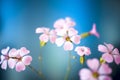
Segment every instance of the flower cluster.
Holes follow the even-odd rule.
[[[113,48],[115,47],[111,44],[104,43],[104,45],[100,44],[99,46],[98,44],[98,51],[102,52],[103,53],[104,53],[100,59],[100,61],[97,59],[96,58],[87,60],[87,64],[90,69],[88,69],[84,68],[80,70],[79,75],[81,80],[111,80],[113,79],[109,76],[112,72],[112,70],[109,66],[108,63],[112,63],[113,61],[113,59],[118,66],[120,63],[120,54],[118,49],[117,48]],[[96,65],[93,65],[94,64]]]
[[[99,60],[95,58],[93,59],[91,59],[87,60],[87,64],[90,69],[84,68],[82,70],[81,69],[79,73],[81,80],[111,80],[111,77],[109,76],[108,75],[112,73],[112,69],[108,66],[108,64],[103,63],[105,64],[100,64]],[[94,66],[94,64],[95,64],[95,65]]]
[[[99,34],[96,29],[96,24],[93,24],[93,25],[92,29],[88,32],[84,33],[80,35],[79,35],[77,30],[75,28],[76,23],[69,17],[64,18],[66,19],[59,19],[56,21],[55,22],[53,26],[54,26],[54,29],[52,29],[51,32],[49,28],[41,27],[40,27],[36,29],[36,33],[42,33],[39,38],[40,40],[40,44],[41,46],[45,46],[46,43],[50,40],[51,43],[55,43],[59,48],[60,46],[61,48],[62,44],[65,51],[70,51],[74,49],[74,50],[80,57],[80,62],[82,65],[85,61],[85,56],[89,56],[91,53],[91,51],[89,47],[83,46],[77,46],[74,48],[75,43],[76,45],[80,44],[81,40],[81,39],[85,38],[90,35],[93,35],[97,37],[98,38],[100,37]],[[87,64],[90,69],[90,70],[85,68],[81,69],[79,73],[80,79],[81,80],[111,80],[111,77],[109,76],[108,75],[112,73],[112,69],[109,67],[108,63],[114,62],[113,61],[114,58],[116,64],[120,64],[120,55],[118,49],[113,47],[113,45],[111,44],[103,43],[106,45],[98,45],[98,51],[102,52],[103,53],[104,53],[100,59],[101,60],[95,59],[97,58],[92,59],[88,59],[87,62]],[[97,64],[95,65],[92,64]]]
[[[77,30],[75,28],[76,23],[69,17],[64,18],[66,19],[59,19],[56,21],[55,22],[53,26],[54,26],[54,29],[50,30],[49,28],[41,27],[40,27],[36,29],[36,33],[41,33],[40,37],[39,37],[41,45],[42,46],[43,46],[50,40],[51,43],[54,43],[59,47],[63,45],[64,50],[66,51],[70,51],[74,49],[74,44],[79,44],[81,39],[81,38],[91,35],[96,35],[94,36],[99,37],[99,35],[97,31],[96,30],[96,26],[97,25],[93,24],[93,27],[91,31],[87,32],[87,34],[85,34],[79,35]],[[84,49],[87,47],[82,48]],[[77,50],[79,49],[75,49]],[[88,50],[87,48],[86,50]],[[78,52],[80,51],[76,51]]]
[[[14,48],[10,49],[10,47],[5,48],[7,49],[2,49],[1,52],[2,53],[1,58],[0,65],[1,63],[1,68],[6,70],[7,68],[7,63],[9,67],[9,68],[13,69],[13,68],[17,69],[15,70],[19,72],[21,71],[24,71],[25,70],[25,66],[30,65],[31,61],[32,61],[32,57],[28,55],[30,53],[29,49],[28,51],[25,47],[23,47],[19,49],[18,50]]]
[[[102,55],[102,59],[108,63],[112,63],[114,59],[116,64],[120,64],[120,54],[117,48],[113,48],[115,47],[111,44],[104,43],[104,45],[100,45],[98,46],[98,50],[103,53],[105,54]]]
[[[77,30],[75,29],[76,23],[69,17],[64,18],[66,19],[58,19],[53,25],[54,29],[50,30],[49,28],[44,27],[40,27],[36,29],[36,33],[41,35],[39,37],[41,47],[45,46],[49,40],[52,44],[56,44],[59,47],[63,46],[64,50],[69,52],[73,50],[74,51],[80,56],[80,62],[82,65],[85,61],[85,56],[89,56],[92,53],[89,47],[83,46],[79,46],[81,39],[85,38],[91,35],[93,35],[97,37],[98,38],[100,37],[99,34],[96,29],[96,24],[93,24],[93,26],[91,30],[82,34],[79,34]],[[86,61],[88,68],[82,68],[79,72],[79,74],[80,80],[111,80],[113,79],[109,76],[112,72],[112,70],[108,64],[108,63],[112,63],[114,61],[118,66],[120,63],[120,54],[118,49],[116,48],[111,44],[104,43],[104,45],[100,44],[99,46],[98,44],[98,51],[102,53],[104,53],[103,54],[99,60],[95,58],[86,60]],[[32,57],[28,55],[31,52],[24,47],[23,47],[19,49],[15,49],[15,48],[10,49],[8,46],[6,49],[2,49],[1,52],[2,53],[1,58],[0,65],[1,63],[1,68],[7,70],[7,64],[9,68],[13,69],[15,68],[17,72],[24,71],[26,67],[27,66],[28,66],[34,71],[41,77],[44,79],[45,79],[44,74],[43,76],[42,72],[38,71],[32,67],[31,68],[30,64],[32,60]],[[69,78],[68,77],[70,70],[71,66],[70,65],[70,57],[72,56],[69,56],[68,66],[69,64],[69,66],[67,70],[68,71],[66,75],[65,80]],[[74,45],[77,45],[75,48]],[[42,58],[41,55],[40,58]]]

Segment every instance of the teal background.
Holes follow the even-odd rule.
[[[38,40],[39,35],[35,34],[36,27],[40,27],[44,26],[52,29],[55,21],[60,18],[70,17],[75,21],[77,25],[75,27],[79,32],[79,34],[89,31],[92,27],[92,23],[96,23],[98,32],[100,33],[100,37],[99,39],[93,36],[91,36],[85,39],[81,40],[81,44],[79,45],[84,45],[90,47],[93,54],[86,58],[89,58],[100,57],[101,53],[98,52],[97,49],[98,44],[103,44],[104,42],[111,43],[120,50],[120,35],[119,37],[120,31],[120,1],[118,0],[0,0],[0,50],[9,46],[12,48],[16,48],[19,49],[19,48],[24,46],[28,48],[31,52],[30,54],[33,58],[33,60],[31,64],[33,66],[37,69],[41,69],[42,67],[43,72],[48,80],[63,80],[67,66],[68,54],[68,52],[64,51],[62,47],[58,47],[54,44],[48,43],[45,47],[41,48],[40,49],[39,42],[39,38]],[[35,74],[28,68],[27,67],[25,71],[19,73],[14,70],[9,69],[9,68],[5,71],[0,68],[0,80],[40,80],[36,74]],[[72,52],[72,55],[76,55],[78,59],[72,60],[72,69],[71,73],[69,77],[70,80],[78,80],[79,78],[78,73],[81,68],[86,67],[86,64],[82,65],[79,64],[79,56],[75,54],[77,53]],[[109,65],[113,68],[113,72],[110,76],[115,80],[119,80],[120,71],[120,67],[113,63]],[[38,57],[42,52],[43,56],[43,62],[41,67],[38,60]],[[73,63],[76,62],[75,64]]]

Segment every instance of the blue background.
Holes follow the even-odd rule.
[[[75,27],[79,32],[79,34],[89,31],[92,27],[92,23],[96,23],[98,32],[100,33],[100,37],[98,40],[96,37],[92,36],[82,40],[80,45],[84,45],[90,47],[92,52],[92,55],[86,58],[92,58],[96,57],[99,58],[101,54],[97,50],[98,43],[99,44],[103,44],[104,42],[111,43],[120,50],[120,35],[119,37],[120,31],[120,1],[118,0],[0,0],[0,50],[9,46],[12,48],[16,48],[19,49],[19,48],[24,46],[28,48],[31,52],[30,54],[33,58],[33,60],[31,64],[33,66],[37,69],[41,69],[42,67],[43,72],[48,80],[63,80],[67,66],[68,54],[64,51],[62,47],[58,47],[54,44],[48,43],[45,47],[41,48],[40,49],[39,42],[39,35],[35,34],[36,27],[40,27],[44,26],[52,29],[55,21],[60,18],[70,17],[75,21],[77,25]],[[0,69],[0,80],[39,80],[38,76],[35,74],[28,68],[25,71],[18,73],[14,70],[9,69],[5,70],[7,71]],[[76,55],[78,59],[72,60],[72,63],[76,61],[76,63],[72,65],[72,70],[69,79],[76,80],[80,79],[79,78],[78,73],[81,68],[86,67],[86,65],[80,65],[79,60],[79,56],[78,56],[73,52],[72,51],[72,55]],[[119,80],[120,71],[120,67],[113,63],[109,65],[113,68],[113,72],[111,76],[114,80]],[[43,56],[43,64],[40,68],[38,57],[42,52]]]

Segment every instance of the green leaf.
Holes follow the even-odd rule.
[[[80,62],[82,65],[85,61],[85,57],[84,56],[80,56]]]
[[[80,35],[82,37],[80,38],[85,38],[89,36],[90,36],[89,32],[86,32]]]
[[[42,41],[40,41],[40,46],[43,47],[46,45],[46,42]]]

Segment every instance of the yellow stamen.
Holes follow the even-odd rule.
[[[66,39],[66,41],[71,41],[69,36],[67,36]]]
[[[97,72],[93,72],[93,74],[92,74],[94,78],[98,78],[99,77],[99,73]]]

